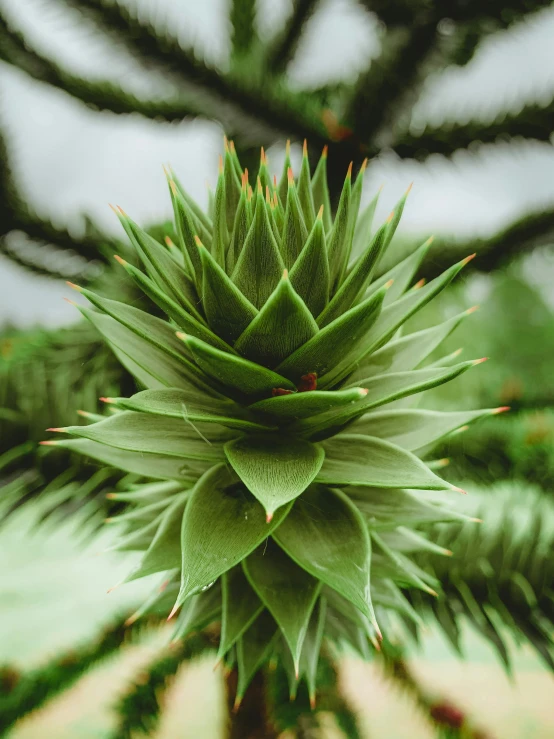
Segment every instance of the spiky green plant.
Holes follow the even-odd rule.
[[[467,257],[426,285],[412,282],[430,241],[383,275],[378,267],[404,209],[405,195],[385,223],[372,234],[371,225],[377,197],[359,214],[364,166],[353,183],[348,171],[334,220],[330,211],[325,151],[312,175],[305,146],[299,177],[295,182],[287,153],[281,180],[271,179],[264,150],[253,189],[231,145],[226,147],[208,216],[188,196],[173,173],[167,173],[179,245],[158,243],[119,209],[118,216],[135,249],[140,268],[119,259],[131,277],[168,317],[165,321],[137,308],[81,289],[94,308],[80,308],[144,389],[131,397],[107,398],[108,413],[88,425],[54,429],[76,438],[48,442],[149,479],[114,497],[134,506],[117,519],[124,529],[118,548],[144,553],[127,581],[163,571],[164,584],[142,608],[178,612],[176,638],[221,620],[219,656],[238,667],[238,703],[257,670],[273,656],[287,669],[293,696],[300,677],[306,678],[311,699],[315,700],[318,657],[323,639],[349,644],[365,657],[380,638],[375,606],[419,619],[401,588],[417,588],[432,594],[435,581],[408,556],[418,550],[450,554],[414,530],[422,524],[468,518],[426,500],[424,490],[445,491],[445,497],[458,490],[435,474],[439,465],[420,460],[434,442],[454,430],[497,410],[444,413],[406,407],[414,395],[457,377],[483,359],[454,363],[450,358],[425,364],[426,359],[471,310],[432,328],[401,336],[402,325],[451,282],[471,257]]]

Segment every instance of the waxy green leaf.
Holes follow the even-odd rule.
[[[380,188],[376,195],[372,199],[364,208],[361,214],[356,221],[353,240],[352,254],[356,259],[366,248],[371,239],[371,231],[374,216],[382,188]]]
[[[329,298],[330,282],[329,267],[322,216],[318,213],[314,226],[303,248],[290,273],[290,280],[296,291],[300,295],[311,312],[313,316],[318,316],[327,304]]]
[[[248,581],[241,567],[238,566],[222,575],[222,613],[221,630],[218,657],[222,658],[232,647],[261,613],[264,608],[263,604]]]
[[[250,360],[270,368],[274,367],[317,334],[318,326],[304,302],[295,291],[285,271],[282,279],[263,307],[235,343],[235,350]]]
[[[189,492],[187,491],[177,496],[165,512],[154,537],[149,547],[138,566],[127,576],[125,583],[136,579],[156,573],[179,568],[181,563],[181,531],[183,515]]]
[[[358,346],[364,342],[364,338],[368,330],[377,320],[386,290],[384,288],[379,293],[350,310],[323,329],[304,345],[298,349],[277,367],[276,371],[291,379],[299,380],[302,376],[308,373],[316,373],[320,377],[319,385],[322,390],[327,386],[324,377],[340,359],[351,356],[357,352]]]
[[[295,184],[291,176],[288,187],[287,193],[285,214],[281,240],[280,244],[281,254],[285,266],[288,270],[294,265],[306,242],[309,233],[302,210]]]
[[[199,367],[207,374],[225,386],[246,395],[265,395],[270,394],[273,388],[296,389],[293,383],[277,373],[260,365],[238,356],[234,356],[216,349],[195,338],[180,334]]]
[[[189,204],[185,201],[176,184],[173,180],[169,180],[171,198],[172,202],[177,233],[180,247],[186,263],[194,278],[197,289],[200,289],[202,282],[202,267],[198,250],[194,237],[200,235],[192,212]]]
[[[316,604],[309,622],[300,658],[300,675],[305,677],[307,683],[311,708],[314,710],[316,703],[316,696],[317,670],[324,632],[325,622],[327,607],[327,601],[324,596],[320,596]]]
[[[290,509],[290,504],[282,507],[276,513],[271,523],[267,523],[263,508],[226,465],[218,465],[205,473],[195,486],[186,506],[181,536],[182,558],[182,578],[180,591],[176,606],[180,605],[191,595],[200,591],[238,563],[264,541],[286,517]]]
[[[398,409],[372,413],[365,416],[350,427],[349,431],[356,434],[363,434],[387,440],[409,451],[416,451],[436,442],[445,436],[456,430],[481,418],[489,416],[503,409],[494,409],[460,412],[444,412],[427,410],[407,409]]]
[[[281,420],[290,420],[304,418],[328,411],[334,408],[343,408],[360,402],[365,398],[366,392],[364,388],[353,388],[348,390],[338,391],[313,391],[279,396],[259,401],[250,406],[250,410],[270,414]]]
[[[349,309],[364,292],[371,279],[374,268],[381,256],[385,241],[388,224],[384,224],[376,233],[374,237],[370,242],[366,250],[360,257],[352,270],[341,285],[323,312],[318,317],[317,322],[320,327],[326,326]]]
[[[246,178],[244,184],[241,190],[230,241],[226,256],[226,274],[232,274],[247,234],[252,222],[252,210],[251,205],[247,198],[246,189]]]
[[[300,656],[308,625],[321,585],[319,581],[315,579],[293,561],[270,539],[266,545],[260,545],[242,564],[250,583],[279,626],[291,651],[295,668],[298,674],[299,668]]]
[[[94,441],[123,450],[145,453],[154,453],[186,459],[208,460],[221,460],[224,456],[221,444],[233,437],[233,431],[211,425],[202,425],[200,434],[199,429],[187,424],[185,420],[167,418],[129,411],[123,411],[94,424],[86,426],[71,426],[64,429],[67,433]]]
[[[310,168],[306,140],[304,143],[300,174],[298,180],[298,196],[301,206],[304,220],[308,231],[312,228],[315,218],[315,210],[311,183]]]
[[[320,446],[304,440],[280,435],[266,434],[268,435],[248,436],[237,439],[225,445],[225,452],[233,468],[250,491],[263,505],[269,521],[273,516],[274,512],[282,506],[298,497],[308,486],[318,473],[323,462],[324,453]]]
[[[382,439],[352,433],[339,435],[321,443],[325,450],[325,460],[316,479],[320,482],[343,485],[365,485],[383,488],[406,488],[436,490],[449,490],[453,486],[438,477],[415,455],[389,442]]]
[[[365,523],[355,507],[342,492],[319,485],[312,485],[295,503],[290,513],[273,535],[277,542],[292,559],[309,573],[344,596],[374,623],[370,591],[370,542]]]
[[[222,164],[220,159],[220,170],[216,187],[214,205],[213,232],[211,249],[211,253],[218,265],[223,269],[225,268],[225,262],[228,238],[227,212],[225,178],[223,172]]]
[[[235,706],[238,707],[252,679],[261,666],[268,660],[274,648],[279,632],[273,619],[267,611],[263,611],[255,620],[243,637],[238,640],[237,647],[238,682]]]
[[[253,222],[246,238],[232,275],[232,280],[245,297],[258,309],[264,304],[280,280],[284,266],[272,229],[262,194],[258,192],[256,196],[256,203]]]
[[[442,342],[459,324],[465,316],[469,315],[469,311],[464,312],[436,326],[412,333],[390,342],[374,353],[367,355],[348,378],[348,385],[355,385],[357,381],[388,372],[392,373],[409,371],[419,366]]]
[[[346,177],[341,194],[331,233],[328,242],[328,253],[331,283],[331,286],[334,287],[346,267],[346,263],[350,250],[350,246],[347,242],[349,235],[350,212],[351,206],[351,167]]]
[[[326,232],[330,230],[332,224],[331,215],[332,214],[328,184],[327,179],[327,147],[325,146],[312,178],[311,184],[314,204],[314,209],[317,213],[323,205],[323,210],[322,214],[324,227]]]
[[[409,287],[432,243],[433,239],[431,237],[417,249],[396,265],[382,275],[371,284],[367,291],[368,296],[374,292],[391,279],[393,282],[392,288],[387,296],[385,303],[387,305],[399,299]]]
[[[203,269],[202,298],[207,321],[214,332],[229,342],[234,342],[241,334],[257,314],[257,310],[240,291],[204,247],[200,246],[199,250]]]
[[[170,417],[184,419],[188,422],[195,422],[213,423],[246,431],[267,431],[276,428],[247,419],[247,413],[238,404],[231,400],[205,397],[205,399],[194,393],[176,389],[164,389],[162,390],[147,390],[139,393],[129,398],[111,398],[109,402],[119,408]]]
[[[198,474],[184,459],[172,456],[150,453],[127,451],[87,439],[67,439],[53,442],[57,446],[92,458],[106,465],[148,478],[184,480],[194,482]]]

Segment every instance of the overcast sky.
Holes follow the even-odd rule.
[[[6,126],[22,188],[41,211],[61,221],[79,226],[78,213],[89,213],[106,229],[118,229],[107,203],[120,203],[133,217],[146,223],[167,217],[170,211],[161,165],[170,161],[189,191],[205,203],[207,183],[215,180],[217,156],[221,148],[221,132],[217,125],[198,122],[175,125],[156,124],[142,119],[94,113],[64,94],[26,78],[16,70],[0,64],[0,113]],[[384,182],[381,215],[385,215],[409,182],[414,181],[414,190],[403,218],[403,227],[420,233],[443,232],[488,234],[525,212],[554,202],[554,150],[549,144],[483,146],[477,153],[461,152],[449,161],[435,157],[425,164],[385,160],[374,163],[367,172],[366,197]],[[488,38],[468,67],[451,69],[428,83],[414,112],[414,124],[480,116],[490,120],[502,109],[516,110],[525,102],[547,102],[554,93],[554,9],[548,9],[514,29]],[[61,11],[57,0],[0,0],[0,4],[27,33],[35,45],[78,71],[99,79],[111,78],[134,90],[163,95],[165,88],[137,70],[124,53],[109,46],[72,11]],[[297,86],[355,77],[379,51],[378,30],[371,17],[352,0],[325,0],[308,28],[290,73]],[[136,0],[132,3],[154,13],[158,23],[166,23],[211,62],[225,65],[229,47],[224,0]],[[74,315],[60,299],[66,292],[65,286],[26,274],[5,260],[0,261],[0,323],[10,321],[22,326],[37,321],[56,323],[71,321]],[[271,33],[291,8],[288,0],[264,0],[260,3],[263,34]]]

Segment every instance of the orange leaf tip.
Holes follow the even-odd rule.
[[[115,499],[117,498],[117,494],[112,492],[111,493],[107,493],[105,497],[108,499]]]
[[[394,280],[392,279],[386,282],[384,286],[386,288],[384,289],[389,289],[392,285],[394,282]]]
[[[221,154],[220,153],[218,160],[218,171],[220,175],[223,174],[223,158]]]
[[[462,264],[465,265],[470,262],[470,261],[476,257],[476,253],[474,253],[470,255],[462,260]]]
[[[232,139],[229,143],[229,147],[232,154],[235,154],[236,152],[235,145],[233,140]]]
[[[273,512],[266,512],[266,523],[270,523],[273,517]]]
[[[474,523],[478,523],[482,524],[483,523],[483,519],[478,518],[474,517],[472,518],[469,519],[469,520]]]
[[[285,268],[283,271],[283,276],[282,274],[283,279],[288,279],[288,269]]]
[[[74,283],[70,282],[71,281],[66,281],[66,284],[73,289],[79,292],[82,292],[82,288]]]
[[[52,432],[64,433],[68,430],[66,428],[60,427],[52,427],[46,429],[47,431]]]
[[[286,156],[288,157],[290,154],[291,144],[290,139],[287,139],[286,144]]]
[[[177,193],[177,187],[174,181],[173,180],[169,180],[169,185],[173,195],[176,195]]]
[[[127,263],[124,259],[117,255],[114,255],[114,259],[122,266],[124,267],[128,264]]]
[[[288,167],[287,172],[287,177],[289,186],[290,185],[294,184],[294,178],[293,171],[291,167]]]
[[[320,207],[316,217],[321,220],[323,215],[324,206],[323,203]]]
[[[392,211],[387,218],[386,222],[387,224],[391,222],[394,216],[394,211]]]
[[[112,403],[115,401],[111,398],[107,397],[101,397],[98,399],[102,402],[107,403]]]
[[[405,195],[408,195],[411,191],[413,187],[413,181],[408,187],[406,191]]]
[[[493,409],[491,413],[493,415],[497,415],[511,410],[511,406],[504,406]]]
[[[473,361],[473,365],[476,365],[481,364],[487,361],[488,359],[488,357],[484,357]]]
[[[131,626],[133,624],[137,621],[139,617],[139,613],[134,613],[124,622],[124,626],[127,627]]]
[[[308,153],[307,143],[307,139],[305,138],[303,142],[303,157],[307,157]]]
[[[195,244],[196,242],[197,247],[202,247],[204,246],[201,240],[198,236],[199,235],[195,235],[194,238]]]
[[[176,613],[180,607],[177,602],[172,609],[167,619],[167,621],[170,621]]]
[[[366,388],[358,388],[358,391],[361,397],[365,397],[368,393],[368,389]]]
[[[262,145],[261,150],[260,157],[260,161],[262,165],[266,165],[267,163],[267,158],[264,147]]]
[[[278,184],[277,177],[274,173],[273,180],[273,185],[276,190],[278,188]]]
[[[466,315],[469,315],[479,310],[479,306],[477,305],[475,305],[466,310]]]
[[[87,411],[79,409],[78,411],[77,409],[77,413],[79,416],[87,418],[92,416],[92,414]]]
[[[121,584],[122,583],[118,583],[107,590],[108,595],[109,594],[119,587]]]
[[[434,597],[437,597],[438,599],[438,593],[434,590],[431,588],[427,588],[427,592]]]
[[[423,278],[414,284],[413,289],[415,290],[419,289],[425,285],[427,279]]]
[[[349,162],[351,163],[349,164],[346,176],[347,179],[351,178],[353,166],[353,162]]]
[[[321,156],[322,158],[326,159],[328,155],[328,146],[326,143],[323,147],[322,153]]]
[[[258,175],[257,180],[257,191],[261,194],[263,195],[263,189],[260,177]]]
[[[363,161],[360,167],[360,174],[362,174],[364,173],[368,163],[368,158],[366,157]]]
[[[188,335],[186,333],[182,332],[178,331],[180,332],[176,332],[176,335],[180,340],[185,341],[188,339]]]
[[[169,236],[165,236],[164,239],[164,241],[168,247],[170,247],[174,246],[174,244],[172,240]]]
[[[451,489],[464,495],[467,495],[467,491],[459,487],[455,486],[451,486]]]
[[[233,713],[237,713],[239,709],[242,702],[243,696],[241,696],[237,695],[232,709]]]
[[[464,348],[459,348],[454,352],[452,353],[452,357],[456,357],[460,355],[462,353],[463,349]]]
[[[315,710],[316,706],[316,699],[315,695],[310,695],[309,698],[310,707],[312,711]]]
[[[58,442],[53,440],[44,440],[46,441],[41,441],[40,440],[39,445],[50,446],[54,446],[58,444]]]
[[[438,460],[437,459],[436,465],[438,468],[442,468],[447,466],[451,463],[449,458],[442,458]]]

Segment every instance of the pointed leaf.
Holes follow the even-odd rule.
[[[178,266],[165,247],[160,244],[151,236],[141,228],[125,214],[121,212],[120,220],[137,251],[149,275],[159,286],[163,291],[168,293],[173,300],[184,307],[190,306],[191,302],[197,297],[193,287],[191,293],[191,286],[183,269]]]
[[[382,188],[381,187],[374,197],[369,201],[356,221],[353,242],[352,253],[355,258],[364,250],[371,239],[371,231],[374,216]]]
[[[177,605],[182,604],[189,596],[198,592],[234,566],[247,556],[272,533],[275,527],[280,525],[290,511],[290,505],[284,506],[276,513],[271,523],[267,524],[263,508],[242,484],[237,484],[237,477],[224,465],[217,465],[204,474],[194,487],[186,507],[181,535],[182,559],[182,580]]]
[[[169,356],[164,352],[111,317],[80,306],[80,311],[95,327],[106,340],[123,366],[145,387],[152,388],[172,387],[193,388],[198,392],[196,381],[192,380],[180,361]]]
[[[298,674],[300,656],[309,621],[321,586],[320,582],[312,577],[294,562],[270,539],[266,545],[260,545],[242,564],[250,583],[279,626],[291,651],[296,670]]]
[[[218,265],[223,269],[225,268],[225,257],[227,249],[228,239],[227,214],[226,195],[225,178],[223,172],[223,166],[220,158],[220,170],[216,188],[214,204],[213,231],[211,253]]]
[[[234,342],[250,323],[257,313],[256,308],[252,305],[215,261],[204,247],[199,248],[203,271],[202,294],[203,305],[209,325],[217,335],[230,342]]]
[[[260,311],[241,335],[235,344],[235,350],[252,361],[273,368],[310,339],[318,332],[318,326],[305,304],[293,288],[285,270],[283,277]]]
[[[315,221],[314,226],[307,240],[290,273],[290,281],[311,312],[313,316],[318,316],[327,304],[329,298],[330,280],[329,267],[322,216],[320,211]]]
[[[172,636],[172,640],[176,640],[183,639],[192,632],[204,629],[215,622],[221,621],[222,602],[221,587],[219,583],[216,583],[205,591],[193,596],[187,603],[180,614],[174,632]]]
[[[387,440],[408,451],[415,451],[435,442],[459,428],[480,419],[494,414],[499,410],[493,409],[476,411],[454,412],[446,412],[412,409],[382,411],[369,414],[352,425],[349,430],[356,434],[363,434]]]
[[[228,147],[224,159],[225,198],[226,212],[226,223],[229,234],[233,229],[235,221],[235,217],[241,193],[241,184],[240,175],[237,171],[236,166],[238,159],[235,154],[234,158]]]
[[[273,619],[267,611],[263,611],[256,619],[250,627],[238,641],[237,646],[238,680],[236,706],[240,703],[252,679],[260,667],[268,660],[279,634],[278,630]]]
[[[55,445],[101,462],[106,465],[148,478],[163,479],[190,480],[194,482],[196,473],[190,469],[185,460],[181,458],[158,454],[133,452],[120,449],[87,439],[56,440]]]
[[[339,203],[333,226],[328,243],[328,253],[331,281],[331,285],[334,286],[339,278],[348,257],[350,247],[348,243],[351,199],[351,170],[349,168],[341,194]]]
[[[348,378],[348,385],[354,384],[361,379],[365,379],[375,375],[380,375],[386,372],[394,373],[412,370],[422,363],[459,324],[464,317],[470,314],[466,311],[438,325],[412,333],[390,342],[374,353],[367,355]]]
[[[181,544],[180,537],[183,515],[189,494],[187,490],[184,494],[178,495],[165,512],[151,544],[137,567],[127,576],[125,582],[127,582],[156,573],[179,568],[181,563]]]
[[[298,180],[298,196],[306,226],[309,231],[312,227],[315,219],[315,210],[311,184],[310,168],[307,149],[306,141],[304,141],[303,153],[300,174]]]
[[[316,373],[320,378],[319,384],[322,389],[329,385],[322,378],[345,356],[349,357],[356,353],[358,347],[364,340],[367,332],[377,319],[386,290],[383,290],[349,311],[323,329],[303,346],[298,349],[277,367],[277,371],[287,377],[298,380],[307,373]]]
[[[101,297],[82,287],[80,291],[91,303],[148,342],[162,351],[170,357],[177,360],[182,367],[182,374],[198,387],[206,387],[203,374],[185,355],[182,345],[176,337],[174,330],[168,323],[141,310],[117,301]]]
[[[266,301],[275,288],[281,277],[284,266],[271,227],[263,196],[258,192],[253,222],[248,233],[232,275],[233,282],[242,293],[256,308],[260,308]]]
[[[393,286],[385,302],[387,305],[399,299],[409,287],[431,245],[433,238],[430,238],[417,249],[400,262],[393,267],[372,283],[368,290],[369,295],[391,279],[393,282]]]
[[[275,372],[251,361],[218,350],[195,338],[180,334],[199,367],[207,374],[225,386],[238,391],[246,395],[269,395],[273,388],[296,389],[291,382]]]
[[[371,603],[369,579],[370,575],[370,544],[368,532],[361,515],[342,492],[314,484],[295,503],[290,513],[273,535],[277,542],[289,556],[308,572],[344,596],[372,621],[374,620]]]
[[[193,274],[197,288],[201,287],[202,271],[202,267],[198,250],[195,240],[195,236],[200,235],[189,205],[182,196],[178,189],[176,183],[171,180],[169,181],[171,198],[173,206],[174,216],[179,243],[186,263]]]
[[[305,418],[337,408],[354,405],[364,399],[367,393],[362,387],[339,391],[312,391],[274,397],[257,402],[249,407],[252,411],[267,413],[284,420]]]
[[[218,654],[219,658],[223,657],[250,626],[261,613],[264,607],[260,600],[245,576],[240,565],[222,575],[222,612],[221,633]]]
[[[371,279],[375,265],[381,255],[385,240],[388,224],[384,224],[376,233],[374,237],[369,243],[366,250],[360,257],[353,268],[322,313],[318,317],[317,322],[320,327],[326,326],[349,309],[364,292]]]
[[[323,637],[327,607],[327,601],[324,596],[320,596],[313,611],[308,627],[302,649],[300,661],[300,675],[305,677],[308,687],[310,702],[313,711],[315,707],[316,697],[317,670]]]
[[[269,521],[277,509],[299,496],[308,486],[318,473],[323,462],[324,453],[321,447],[301,439],[268,434],[264,435],[243,437],[225,445],[225,452],[233,468],[251,492],[263,504]]]
[[[372,352],[384,345],[407,320],[443,290],[449,284],[468,261],[467,257],[420,289],[408,293],[398,300],[383,309],[374,326],[368,331],[362,344],[363,352],[359,358],[360,362]],[[330,375],[328,382],[336,383],[348,375],[351,369],[351,364],[345,360],[335,367],[334,371]]]
[[[213,426],[202,426],[202,436],[198,430],[182,420],[129,411],[123,411],[94,424],[86,426],[71,426],[65,429],[67,433],[94,441],[123,450],[202,460],[220,460],[223,456],[223,451],[220,447],[221,443],[233,437],[233,431]]]
[[[341,434],[321,444],[325,450],[325,460],[316,480],[321,482],[344,485],[364,485],[383,488],[405,488],[436,490],[450,490],[452,486],[435,475],[421,460],[411,453],[381,439],[355,434]]]
[[[308,232],[295,184],[292,175],[292,170],[289,173],[289,182],[288,186],[281,243],[280,244],[283,261],[286,268],[291,269],[302,250],[308,237]]]
[[[454,521],[467,521],[468,517],[454,510],[449,510],[425,500],[421,494],[417,495],[403,489],[385,489],[362,486],[358,487],[348,486],[344,491],[360,511],[373,529],[395,529],[398,525],[414,526],[418,525]]]
[[[327,146],[325,146],[313,176],[311,184],[314,204],[314,209],[317,213],[323,205],[323,222],[326,233],[330,230],[332,224],[331,217],[332,210],[331,209],[330,197],[327,179]]]
[[[243,185],[238,203],[229,246],[226,257],[226,270],[227,274],[232,274],[246,238],[247,234],[252,222],[252,213],[251,206],[247,199],[246,188],[247,181],[245,176],[243,181]]]
[[[111,398],[109,402],[119,408],[175,418],[185,419],[189,422],[197,422],[212,423],[247,431],[267,431],[275,428],[247,419],[245,410],[233,401],[226,399],[207,398],[203,401],[199,395],[182,390],[170,389],[162,390],[147,390],[134,395],[130,398]]]

